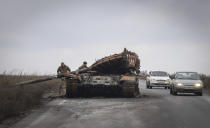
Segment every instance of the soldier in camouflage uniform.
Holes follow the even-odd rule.
[[[79,68],[79,70],[81,70],[85,68],[87,68],[87,62],[85,60],[83,63]]]
[[[58,70],[57,68],[57,73],[58,75],[62,75],[66,73],[70,73],[71,71],[69,67],[67,66],[66,66],[62,61],[61,66],[59,66]],[[62,78],[61,80],[61,84],[59,88],[59,95],[61,96],[65,96],[66,92],[66,85],[65,78]]]
[[[62,62],[60,67],[58,68],[57,73],[59,74],[70,73],[70,71],[71,71],[69,67],[64,64],[64,62]]]

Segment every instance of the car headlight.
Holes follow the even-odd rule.
[[[203,85],[200,83],[196,83],[195,86],[197,87],[201,87]]]
[[[180,83],[176,83],[177,86],[182,86],[184,84]]]

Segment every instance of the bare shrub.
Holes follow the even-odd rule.
[[[210,76],[207,76],[204,80],[203,79],[204,85],[206,89],[210,89]]]
[[[18,115],[27,110],[35,106],[35,105],[39,105],[42,98],[42,95],[46,92],[52,91],[56,91],[58,87],[59,83],[59,80],[54,80],[38,84],[21,86],[14,86],[14,84],[20,82],[28,80],[38,79],[45,76],[36,76],[34,75],[26,76],[19,75],[21,76],[7,75],[0,75],[0,121],[8,117]]]

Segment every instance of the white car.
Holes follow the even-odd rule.
[[[170,85],[172,81],[171,80],[168,73],[163,71],[153,71],[149,72],[149,75],[147,76],[146,83],[147,88],[151,88],[150,89],[153,87],[164,87],[165,89],[170,88]]]

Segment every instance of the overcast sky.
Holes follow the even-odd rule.
[[[0,74],[5,71],[15,73],[21,72],[43,74],[54,74],[62,61],[66,64],[73,70],[77,69],[85,59],[90,66],[95,60],[111,54],[122,52],[124,47],[137,53],[141,61],[141,70],[163,70],[172,73],[178,71],[196,71],[200,73],[210,74],[210,11],[210,0],[111,0],[20,0],[0,0]]]

